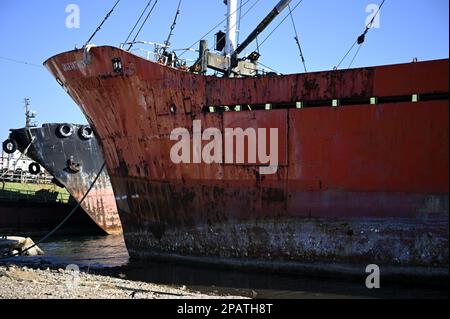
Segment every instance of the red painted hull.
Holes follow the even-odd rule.
[[[168,255],[292,262],[317,261],[336,261],[425,266],[448,265],[448,205],[449,147],[448,60],[350,70],[243,79],[216,78],[186,73],[154,63],[113,47],[99,47],[90,49],[90,64],[84,64],[82,49],[54,56],[45,63],[50,72],[61,82],[86,115],[101,141],[124,229],[125,240],[131,256]],[[170,149],[176,143],[168,139],[173,128],[184,127],[192,131],[193,120],[201,120],[204,128],[278,128],[280,169],[273,175],[259,175],[257,165],[211,164],[174,164],[170,159]],[[253,109],[265,103],[271,103],[274,110],[204,113],[205,106],[253,105]],[[114,73],[111,60],[121,58],[122,70]],[[344,105],[336,108],[324,105],[338,98]],[[298,101],[321,107],[295,108]],[[412,93],[424,98],[418,103],[411,102]],[[369,105],[370,97],[378,97],[379,105]]]

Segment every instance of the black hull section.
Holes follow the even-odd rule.
[[[47,170],[56,179],[57,183],[65,187],[78,203],[88,191],[95,178],[100,171],[104,161],[101,149],[95,137],[91,131],[83,131],[86,127],[81,125],[69,124],[46,124],[39,128],[27,128],[15,130],[11,130],[10,139],[16,141],[18,149]],[[109,234],[121,233],[122,229],[115,202],[114,195],[108,174],[105,168],[93,188],[81,205],[84,210],[103,231]]]

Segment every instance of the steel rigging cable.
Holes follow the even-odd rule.
[[[238,30],[237,37],[237,42],[236,42],[239,46],[240,36],[241,21],[242,17],[242,4],[243,0],[240,0],[239,9],[239,13],[237,29]]]
[[[362,45],[363,44],[359,45],[357,50],[350,63],[348,67],[349,70],[355,60],[360,51],[360,50],[362,46]]]
[[[305,72],[306,74],[307,72],[307,70],[305,61],[302,49],[300,43],[298,34],[297,30],[290,5],[288,5],[289,11],[295,35],[295,40],[299,50],[300,56]]]
[[[383,0],[378,8],[377,12],[375,14],[371,20],[367,25],[364,31],[357,39],[350,48],[335,68],[337,71],[341,65],[353,49],[357,44],[359,45],[358,49],[352,59],[348,67],[349,69],[359,53],[362,46],[365,40],[365,37],[370,29],[371,29],[374,22],[384,4],[386,0]]]
[[[164,51],[166,51],[168,47],[169,48],[171,44],[170,42],[172,35],[173,37],[173,32],[176,26],[178,17],[180,13],[180,9],[182,0],[179,0],[179,1],[176,13],[172,24],[170,30],[170,32],[165,42],[164,43]]]
[[[148,19],[153,11],[155,7],[158,2],[158,0],[155,0],[155,1],[152,7],[147,15],[140,28],[136,34],[130,45],[128,49],[128,51],[131,50],[132,47],[134,42],[135,42],[138,36],[142,30]]]
[[[289,14],[284,17],[280,22],[268,35],[260,44],[257,41],[257,47],[256,49],[258,53],[260,48],[273,34],[284,22],[290,15],[292,19],[292,14],[298,7],[303,1],[304,0],[300,0],[291,10],[291,7],[289,5],[289,10],[290,10]],[[257,62],[260,64],[269,69],[274,70],[264,65],[260,62]],[[306,71],[306,66],[305,69]]]
[[[93,33],[89,39],[85,44],[83,47],[86,47],[95,36],[101,29],[101,28],[103,25],[113,12],[114,10],[121,0],[117,0],[114,6],[113,7],[106,16],[101,23],[97,28],[95,32]]]
[[[130,33],[124,42],[124,43],[128,43],[128,41],[131,36],[135,30],[145,13],[150,5],[152,1],[153,0],[149,0],[146,6],[142,12],[139,18],[136,23],[132,29]]]
[[[43,68],[43,66],[41,65],[36,64],[27,62],[25,61],[16,60],[11,58],[0,56],[0,59],[11,62],[15,63],[20,64],[26,65],[34,67]]]
[[[242,14],[242,0],[241,0],[241,4],[239,10],[238,30],[238,33],[237,42],[239,46],[240,33],[241,25],[241,20],[245,18],[245,17],[260,1],[261,0],[256,0],[256,2],[250,6],[250,7],[247,11]],[[233,28],[235,26],[234,24]]]

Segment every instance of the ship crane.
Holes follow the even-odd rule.
[[[226,3],[228,9],[227,22],[227,27],[225,39],[225,46],[224,55],[220,55],[212,53],[207,50],[208,46],[206,40],[200,41],[200,54],[199,59],[190,70],[195,70],[199,69],[200,73],[206,73],[208,67],[216,71],[221,72],[230,76],[234,75],[245,76],[255,76],[257,71],[257,61],[260,55],[254,52],[244,59],[239,59],[239,54],[243,52],[257,37],[261,33],[265,30],[278,15],[290,4],[291,0],[281,0],[240,45],[236,47],[236,38],[237,30],[236,26],[237,0],[227,0]]]
[[[237,67],[238,63],[238,55],[244,50],[256,39],[259,34],[263,32],[278,15],[290,4],[291,0],[281,0],[274,8],[260,23],[246,39],[245,39],[243,43],[239,45],[232,55],[231,64],[231,68]]]

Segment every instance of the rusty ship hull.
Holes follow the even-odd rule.
[[[222,264],[279,265],[292,265],[311,262],[373,263],[397,266],[421,266],[425,269],[448,266],[448,201],[449,145],[448,60],[443,60],[328,72],[247,78],[221,78],[188,73],[150,61],[114,47],[91,47],[89,51],[77,50],[54,56],[45,62],[46,67],[81,108],[98,135],[116,196],[128,250],[132,257],[171,257]],[[215,164],[173,164],[169,154],[175,142],[170,140],[171,131],[179,126],[193,130],[193,120],[201,120],[204,127],[278,128],[279,132],[279,168],[275,175],[259,175],[259,165]],[[224,106],[249,105],[248,111],[224,111]],[[339,106],[332,108],[333,100],[339,100]],[[272,110],[262,109],[269,103]],[[206,111],[212,106],[216,112]],[[421,99],[413,102],[413,96]]]
[[[39,128],[27,128],[11,130],[10,139],[17,143],[18,150],[24,153],[37,163],[46,169],[55,179],[58,184],[66,188],[72,197],[79,203],[85,195],[100,171],[104,161],[102,152],[94,135],[83,137],[80,133],[82,129],[91,129],[87,126],[71,124],[45,124]],[[119,234],[123,232],[110,179],[104,168],[92,189],[81,204],[82,208],[101,230],[108,234]],[[60,129],[67,129],[66,133]]]

